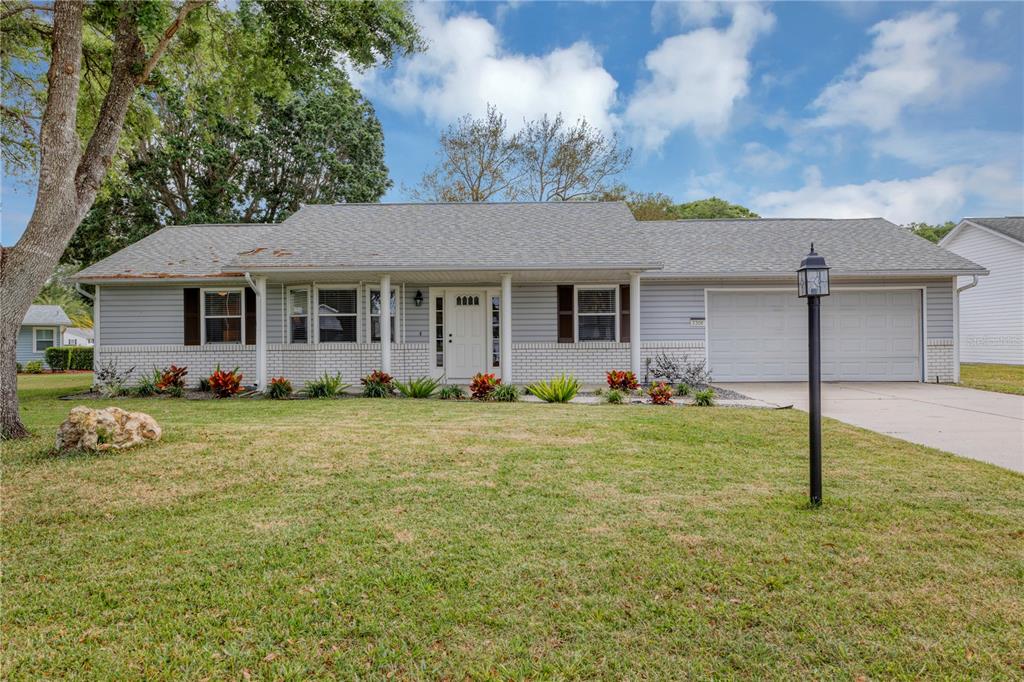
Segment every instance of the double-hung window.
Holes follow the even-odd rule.
[[[310,342],[310,290],[306,287],[288,288],[288,330],[289,343],[295,343],[302,344]]]
[[[204,343],[210,344],[229,343],[243,343],[243,298],[241,289],[223,289],[221,290],[203,290],[203,317]]]
[[[37,352],[43,352],[47,349],[56,345],[54,342],[54,336],[55,330],[52,328],[42,328],[38,327],[34,329],[34,350]]]
[[[371,342],[381,342],[381,333],[380,321],[381,313],[381,293],[379,288],[369,290],[369,321]],[[398,342],[396,335],[397,295],[397,290],[392,287],[390,298],[390,327],[392,344]]]
[[[576,291],[577,295],[577,341],[617,341],[617,288],[578,287]]]
[[[317,293],[318,299],[318,321],[319,339],[320,343],[339,342],[357,342],[357,292],[355,288],[319,288]]]

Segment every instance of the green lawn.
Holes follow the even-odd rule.
[[[972,388],[1013,394],[1024,395],[1024,366],[995,364],[961,364],[961,373],[960,384]]]
[[[162,443],[126,453],[97,456],[48,454],[55,428],[72,404],[54,397],[89,381],[80,375],[23,378],[24,415],[37,437],[3,447],[3,661],[4,679],[306,679],[311,677],[664,679],[669,678],[1019,678],[1023,672],[1020,644],[1024,621],[1024,476],[829,421],[825,425],[825,507],[806,509],[806,416],[799,412],[633,406],[450,403],[438,401],[243,401],[123,400],[118,404],[152,413],[165,427]]]

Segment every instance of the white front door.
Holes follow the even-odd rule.
[[[479,291],[448,291],[445,305],[448,314],[446,321],[446,365],[448,378],[454,380],[468,379],[485,369],[487,292]]]

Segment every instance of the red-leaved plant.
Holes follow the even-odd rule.
[[[385,398],[394,394],[396,389],[393,378],[390,374],[380,370],[373,370],[371,373],[361,378],[361,383],[363,387],[363,396],[374,398]]]
[[[163,370],[160,378],[155,385],[159,391],[165,391],[172,388],[184,388],[184,376],[188,374],[187,367],[178,367],[172,364],[171,366]]]
[[[480,400],[489,400],[493,391],[501,384],[501,380],[493,373],[477,373],[472,379],[470,386],[470,391],[473,399]]]
[[[242,376],[237,367],[233,370],[229,372],[221,370],[219,364],[208,379],[210,390],[219,398],[229,398],[239,393],[243,390],[241,384]]]
[[[389,374],[380,370],[373,370],[371,373],[361,378],[361,384],[365,385],[369,383],[374,383],[388,385],[393,384],[393,377]]]
[[[631,371],[610,370],[606,375],[606,380],[609,388],[622,391],[635,391],[640,387],[635,374]]]
[[[671,399],[673,394],[671,386],[665,382],[658,382],[648,387],[648,393],[652,404],[659,405],[666,405],[671,404]]]

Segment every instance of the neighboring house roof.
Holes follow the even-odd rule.
[[[965,218],[938,243],[943,246],[949,242],[966,225],[972,225],[988,229],[1024,244],[1024,217],[1003,217],[1001,218]]]
[[[54,305],[37,305],[33,304],[29,308],[22,322],[22,326],[70,326],[72,322],[60,306]]]
[[[773,276],[794,274],[813,241],[816,251],[824,256],[833,273],[839,275],[921,274],[926,275],[986,274],[985,268],[937,246],[882,218],[860,219],[776,219],[659,221],[638,223],[652,248],[664,259],[665,267],[656,276]]]

